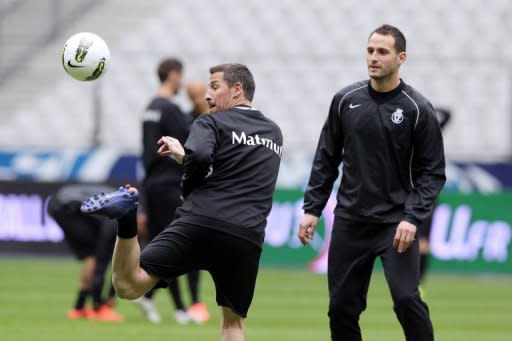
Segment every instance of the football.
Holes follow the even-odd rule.
[[[62,52],[62,64],[66,72],[75,79],[82,81],[90,81],[95,80],[105,73],[110,59],[110,51],[104,40],[96,34],[89,32],[80,32],[70,37],[65,43]]]

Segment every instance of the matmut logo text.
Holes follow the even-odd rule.
[[[261,137],[257,134],[253,136],[249,135],[242,131],[239,136],[235,131],[232,131],[232,144],[242,144],[246,145],[255,146],[261,145],[273,151],[281,158],[283,147],[274,142],[273,140]]]

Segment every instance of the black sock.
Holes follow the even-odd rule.
[[[153,299],[155,291],[155,289],[152,289],[148,291],[144,296],[145,297],[148,299]]]
[[[137,213],[137,209],[134,209],[118,219],[118,224],[117,234],[119,238],[128,239],[132,238],[137,236],[137,219],[136,221]]]
[[[191,295],[192,302],[193,304],[198,303],[199,303],[198,291],[199,275],[199,271],[193,271],[189,273],[188,272],[187,277]]]
[[[110,287],[108,297],[111,298],[115,298],[116,294],[115,289],[112,284],[111,286],[110,284]]]
[[[101,291],[94,290],[93,294],[92,292],[93,302],[93,307],[96,311],[100,309],[100,308],[103,304],[104,303],[103,300],[101,293]]]
[[[429,255],[427,254],[420,254],[420,283],[423,281],[428,267],[429,259]]]
[[[78,294],[77,299],[75,305],[75,309],[81,309],[84,307],[85,303],[86,300],[90,292],[89,290],[80,290]]]
[[[175,306],[176,310],[186,310],[182,299],[181,294],[179,283],[177,277],[176,279],[169,283],[169,287],[168,289],[173,299]]]
[[[96,311],[100,310],[101,306],[103,305],[103,301],[101,300],[99,301],[95,301],[93,304],[93,309]]]

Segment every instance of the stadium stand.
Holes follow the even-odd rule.
[[[403,69],[404,79],[429,97],[436,106],[450,107],[453,112],[453,121],[447,129],[445,143],[448,157],[453,160],[497,161],[510,158],[511,153],[510,60],[512,49],[506,41],[512,30],[512,9],[507,0],[482,1],[474,0],[446,2],[442,0],[422,1],[397,0],[392,4],[382,0],[356,1],[317,0],[304,2],[288,0],[246,0],[243,6],[234,0],[202,1],[198,0],[148,1],[107,0],[93,6],[86,13],[60,32],[0,86],[0,146],[7,149],[33,145],[42,148],[89,148],[96,145],[118,148],[128,152],[137,152],[140,147],[139,116],[156,86],[153,67],[162,56],[176,55],[186,62],[185,78],[207,77],[209,66],[225,61],[238,61],[248,64],[255,74],[257,89],[254,104],[268,114],[283,127],[286,151],[294,152],[294,158],[311,156],[333,92],[351,82],[366,78],[364,59],[366,38],[372,29],[383,23],[391,23],[401,28],[408,39],[409,59]],[[83,30],[96,32],[110,45],[112,56],[108,72],[99,82],[80,83],[66,76],[59,65],[60,49],[67,36]],[[188,107],[183,95],[178,98],[183,106]],[[0,49],[10,48],[1,42]]]

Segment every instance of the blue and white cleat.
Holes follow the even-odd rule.
[[[85,200],[81,206],[81,212],[85,214],[96,214],[106,216],[112,218],[120,218],[132,210],[138,208],[139,195],[138,190],[134,187],[128,185],[124,187],[120,187],[117,191],[108,193],[99,193]]]

